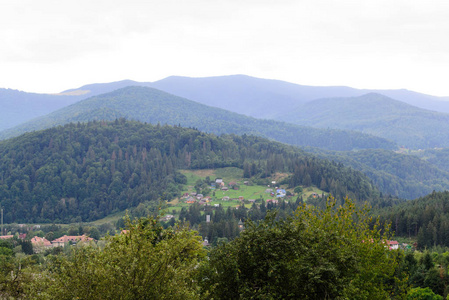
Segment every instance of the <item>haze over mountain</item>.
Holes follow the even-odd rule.
[[[319,157],[338,162],[357,170],[367,175],[380,190],[385,194],[407,199],[413,199],[424,196],[434,191],[440,191],[449,190],[449,169],[440,164],[434,159],[421,159],[412,155],[401,154],[386,150],[378,149],[370,149],[355,151],[329,151],[308,147],[303,150],[313,153]],[[446,167],[449,156],[446,150],[445,156],[442,152],[439,159],[446,162]]]
[[[0,89],[0,102],[1,106],[0,113],[0,131],[14,127],[37,117],[43,116],[54,111],[87,98],[131,85],[139,85],[139,83],[129,80],[125,80],[117,82],[85,85],[81,88],[69,90],[56,94],[45,94],[29,93],[21,91],[9,89]]]
[[[293,123],[321,128],[335,128],[358,131],[371,134],[394,141],[399,145],[403,145],[409,148],[420,148],[449,147],[449,114],[444,114],[418,108],[379,94],[371,93],[359,97],[343,98],[329,98],[314,100],[283,114],[283,120]]]
[[[371,92],[376,92],[418,107],[444,112],[449,112],[449,106],[448,97],[437,97],[418,93],[406,90],[378,90],[356,89],[348,87],[325,87],[300,85],[278,80],[256,78],[244,75],[225,76],[194,78],[173,76],[154,82],[139,82],[128,80],[108,83],[90,84],[78,88],[67,90],[56,95],[27,93],[15,90],[0,89],[0,100],[3,106],[0,112],[0,130],[11,128],[24,122],[49,113],[60,108],[90,97],[128,86],[149,86],[208,105],[223,108],[227,110],[259,118],[276,118],[281,120],[285,111],[315,99],[334,97],[355,97]]]
[[[342,86],[309,86],[290,83],[285,81],[257,78],[243,75],[196,78],[173,76],[154,82],[152,86],[170,93],[190,99],[198,102],[257,117],[268,117],[273,116],[273,112],[268,112],[267,107],[275,106],[281,114],[283,109],[289,108],[293,105],[301,105],[314,99],[334,97],[355,97],[370,93],[378,93],[415,106],[436,111],[449,112],[449,97],[438,97],[419,93],[407,90],[359,89]]]
[[[394,149],[397,145],[384,139],[355,132],[336,130],[318,129],[270,120],[262,120],[249,117],[217,108],[207,106],[148,87],[127,87],[113,92],[93,97],[79,102],[37,119],[0,133],[0,138],[7,138],[29,131],[44,129],[73,122],[85,122],[95,120],[112,120],[123,118],[156,124],[158,123],[194,127],[204,131],[219,134],[227,133],[244,134],[252,134],[262,136],[293,145],[310,146],[336,150],[347,150],[369,148],[379,148]]]
[[[96,96],[79,102],[16,128],[5,132],[10,134],[47,128],[72,122],[85,122],[95,120],[114,120],[118,118],[132,119],[155,124],[159,123],[185,126],[198,128],[205,131],[220,134],[226,133],[247,134],[253,134],[266,137],[286,143],[299,146],[314,146],[326,149],[347,150],[369,148],[382,148],[393,149],[395,145],[380,138],[353,132],[327,129],[318,129],[269,120],[261,120],[207,106],[151,88],[141,87],[127,87],[113,92]],[[321,158],[327,158],[354,168],[365,173],[380,188],[383,193],[403,198],[412,199],[427,194],[433,190],[443,190],[449,188],[449,174],[428,163],[417,158],[388,151],[380,151],[368,150],[355,152],[318,152]]]

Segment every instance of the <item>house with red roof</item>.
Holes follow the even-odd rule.
[[[85,235],[79,236],[70,236],[64,235],[64,236],[54,240],[51,242],[53,246],[53,247],[64,246],[66,243],[70,243],[74,244],[80,242],[87,242],[95,240]]]
[[[35,236],[29,241],[31,241],[33,248],[33,249],[35,253],[39,253],[44,251],[49,248],[53,247],[52,243],[46,239],[41,237]]]
[[[393,250],[397,250],[399,247],[399,242],[397,241],[387,241],[388,245],[389,245],[389,249]]]

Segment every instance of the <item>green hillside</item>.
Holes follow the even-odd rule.
[[[383,193],[406,199],[413,199],[424,196],[435,190],[438,191],[449,190],[449,171],[433,163],[431,159],[427,161],[411,155],[401,154],[392,151],[377,149],[379,150],[371,149],[356,151],[344,151],[338,152],[307,148],[307,152],[312,152],[320,157],[335,161],[360,171],[370,178],[373,182]]]
[[[402,203],[396,206],[385,209],[374,210],[373,214],[380,215],[382,221],[388,221],[392,223],[392,228],[395,232],[397,236],[414,237],[417,239],[418,247],[421,249],[438,245],[449,247],[449,191],[443,192],[434,192],[424,197]]]
[[[207,106],[154,89],[145,87],[127,87],[110,93],[101,95],[84,100],[40,118],[17,127],[0,133],[0,138],[8,138],[26,132],[48,128],[73,122],[83,122],[95,120],[107,120],[112,121],[118,118],[122,118],[155,124],[159,123],[194,128],[204,131],[217,134],[253,134],[294,145],[307,146],[336,150],[345,150],[371,148],[377,148],[392,149],[396,147],[394,143],[381,138],[349,131],[317,129],[269,120],[260,120],[224,110]],[[267,107],[267,109],[276,109],[276,107]]]
[[[232,167],[249,170],[243,175],[261,179],[266,178],[277,172],[292,174],[285,182],[291,187],[315,185],[341,199],[346,195],[361,201],[377,198],[378,192],[362,174],[335,163],[319,159],[296,148],[253,136],[226,135],[221,137],[186,128],[145,124],[122,119],[109,123],[105,121],[71,124],[23,135],[19,137],[0,142],[0,201],[4,210],[5,222],[54,222],[58,223],[69,222],[92,221],[147,201],[168,200],[178,196],[187,180],[178,170],[183,169],[203,169]]]
[[[315,100],[298,107],[282,115],[282,119],[291,123],[322,128],[335,128],[347,130],[354,130],[385,138],[396,142],[397,144],[416,149],[420,148],[449,147],[449,115],[421,109],[378,94],[371,93],[363,96],[350,98],[331,98]]]

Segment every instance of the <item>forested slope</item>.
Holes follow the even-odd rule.
[[[410,155],[396,153],[392,151],[377,149],[368,149],[356,151],[327,151],[314,148],[305,148],[306,151],[314,153],[319,157],[335,161],[360,171],[369,177],[382,192],[397,197],[408,199],[415,199],[430,194],[433,190],[440,191],[449,190],[449,172],[446,170],[437,166],[435,159],[426,160]],[[435,161],[435,164],[431,163]]]
[[[449,147],[449,114],[439,113],[415,107],[379,94],[371,93],[359,97],[347,98],[330,98],[314,100],[296,108],[283,115],[283,120],[296,124],[324,128],[335,128],[347,130],[354,130],[385,138],[393,141],[400,145],[415,149],[424,149],[438,147]]]
[[[255,165],[253,176],[265,177],[277,172],[288,172],[293,174],[289,180],[291,186],[302,185],[306,186],[315,185],[341,198],[347,195],[360,201],[378,197],[378,192],[365,176],[342,165],[318,159],[295,148],[254,136],[241,137],[234,135],[218,137],[212,134],[206,134],[193,129],[145,124],[120,119],[113,122],[96,122],[72,124],[23,135],[0,143],[0,200],[5,212],[5,222],[66,222],[95,220],[114,212],[135,206],[141,202],[170,199],[179,193],[181,184],[185,183],[185,178],[177,169],[219,168],[232,166],[242,168],[247,162]]]
[[[449,248],[449,191],[443,192],[434,192],[424,197],[402,203],[402,204],[386,209],[376,210],[373,214],[380,214],[382,221],[390,221],[392,224],[392,228],[398,236],[404,236],[417,237],[417,242],[420,249],[437,245],[443,245]]]
[[[145,87],[129,87],[87,99],[38,119],[15,128],[11,130],[0,133],[0,138],[5,138],[13,136],[29,131],[42,129],[71,122],[85,122],[95,120],[114,120],[122,117],[128,119],[157,124],[157,123],[197,128],[203,131],[218,134],[253,134],[290,144],[308,146],[337,150],[345,150],[369,148],[375,148],[392,149],[396,147],[394,143],[381,138],[350,131],[318,129],[269,120],[260,120],[224,110],[207,106],[154,89]],[[267,109],[276,109],[276,107],[267,107]]]

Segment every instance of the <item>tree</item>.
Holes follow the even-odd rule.
[[[39,288],[46,284],[45,290],[39,293],[43,299],[113,299],[120,295],[120,299],[194,299],[198,298],[197,288],[192,279],[199,261],[204,257],[204,251],[201,244],[201,239],[196,233],[185,228],[178,227],[165,229],[154,218],[143,218],[133,221],[127,220],[127,233],[108,238],[108,242],[103,250],[93,246],[81,246],[74,249],[69,258],[54,258],[49,271],[40,284]]]
[[[443,300],[443,297],[434,293],[430,288],[426,287],[427,288],[423,288],[417,287],[419,288],[413,288],[408,292],[407,296],[407,300]]]
[[[269,213],[263,222],[257,224],[248,220],[241,235],[230,243],[219,246],[211,252],[210,259],[202,268],[202,276],[199,281],[203,291],[209,293],[213,299],[258,298],[269,299],[334,299],[338,298],[357,299],[385,299],[389,297],[391,288],[386,283],[393,275],[397,263],[396,258],[385,246],[384,239],[389,236],[387,229],[382,236],[379,222],[370,230],[367,210],[358,210],[352,202],[347,198],[343,207],[335,207],[335,200],[330,198],[324,211],[319,210],[311,206],[301,205],[292,218],[276,221],[276,213]]]

